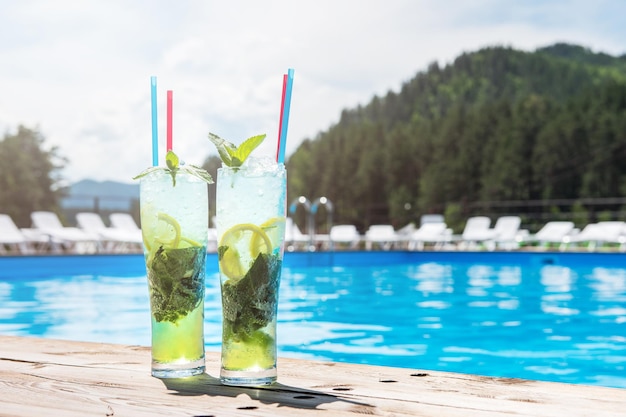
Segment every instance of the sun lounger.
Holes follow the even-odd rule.
[[[422,224],[419,229],[415,230],[412,234],[409,241],[408,248],[410,250],[423,250],[426,244],[433,244],[435,249],[441,248],[447,243],[451,241],[451,232],[447,227],[446,223],[442,222],[428,222]]]
[[[89,233],[98,236],[100,240],[100,245],[101,249],[107,252],[135,252],[140,251],[142,242],[141,238],[136,234],[123,229],[112,227],[107,227],[103,221],[99,214],[90,212],[81,212],[76,215],[77,222],[80,228]]]
[[[492,228],[493,237],[487,240],[485,243],[488,248],[492,250],[498,248],[509,250],[516,249],[519,247],[520,241],[519,231],[521,223],[521,218],[518,216],[502,216],[497,219],[493,229]]]
[[[49,235],[46,234],[35,228],[20,228],[20,230],[23,235],[32,245],[36,253],[41,253],[49,251],[52,247],[52,244]]]
[[[36,211],[31,213],[31,218],[34,228],[43,234],[48,236],[49,240],[54,251],[58,251],[80,253],[92,253],[98,251],[99,241],[99,237],[92,233],[86,232],[76,227],[64,227],[56,213],[48,211]]]
[[[594,251],[597,247],[607,243],[619,244],[621,250],[626,249],[626,222],[620,221],[605,221],[586,225],[580,233],[571,236],[567,241],[577,246],[580,245],[585,245],[589,251]]]
[[[132,216],[128,213],[118,212],[120,213],[112,213],[108,216],[112,227],[124,230],[129,233],[135,235],[135,239],[142,241],[142,233],[140,228],[137,224]]]
[[[11,217],[6,214],[0,214],[0,254],[11,254],[15,253],[24,255],[33,253],[36,251],[32,241],[18,228]]]
[[[340,246],[345,246],[352,249],[356,249],[361,241],[361,237],[355,225],[336,225],[331,227],[329,234],[331,248],[334,248],[335,244],[338,244]]]
[[[366,232],[364,240],[365,240],[366,249],[369,250],[373,249],[374,247],[378,247],[384,250],[390,250],[402,240],[391,225],[371,225]]]
[[[445,223],[445,220],[444,215],[440,214],[425,214],[420,217],[420,226],[421,226],[427,223]]]
[[[417,230],[414,223],[409,223],[396,231],[396,233],[402,237],[406,237],[408,241],[408,239],[415,230]]]
[[[540,247],[547,248],[552,244],[558,244],[560,250],[564,250],[566,248],[575,226],[573,222],[569,221],[550,221],[545,224],[537,233],[529,237],[528,241],[533,241],[538,243]]]
[[[619,247],[621,251],[626,251],[626,222],[622,221],[602,221],[597,224],[601,225],[606,233],[605,238],[605,242],[610,243],[615,243],[620,245]]]
[[[490,218],[485,216],[475,216],[469,218],[467,221],[461,236],[460,248],[465,249],[473,249],[478,248],[486,242],[492,240],[497,236],[494,230],[490,228],[491,222]]]
[[[288,251],[293,251],[299,249],[306,248],[311,242],[311,238],[308,236],[302,233],[291,217],[287,217],[285,227],[285,245]]]
[[[401,249],[408,249],[411,239],[412,234],[415,232],[416,228],[414,223],[409,223],[401,228],[396,230],[397,238],[398,236],[398,241],[396,244],[396,248]]]

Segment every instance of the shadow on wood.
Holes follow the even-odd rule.
[[[227,386],[220,383],[219,379],[206,374],[202,374],[194,377],[177,379],[163,379],[162,381],[168,390],[173,391],[173,395],[188,396],[198,396],[203,395],[238,398],[242,400],[241,403],[233,403],[236,409],[255,409],[254,400],[269,405],[275,404],[279,407],[286,407],[304,409],[318,409],[320,405],[337,402],[345,403],[352,411],[371,415],[375,406],[322,392],[310,390],[278,383],[264,387],[239,387]],[[340,387],[336,390],[343,392],[350,392],[350,387]],[[248,396],[249,400],[244,398]]]

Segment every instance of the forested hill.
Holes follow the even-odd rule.
[[[335,223],[353,223],[364,229],[372,223],[391,223],[398,227],[417,220],[423,213],[466,212],[471,202],[554,199],[577,199],[591,197],[626,197],[626,56],[615,57],[570,44],[557,44],[531,52],[502,47],[492,47],[464,54],[443,68],[434,63],[401,86],[401,91],[374,98],[366,105],[343,111],[339,122],[313,139],[305,140],[288,160],[289,196],[305,195],[310,199],[326,196],[335,206]]]

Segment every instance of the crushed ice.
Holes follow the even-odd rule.
[[[271,173],[279,173],[279,164],[276,163],[275,159],[266,156],[262,157],[253,157],[251,156],[245,161],[243,166],[247,167],[247,175],[257,175]]]

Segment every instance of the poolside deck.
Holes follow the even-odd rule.
[[[150,349],[146,347],[104,344],[6,336],[0,336],[0,414],[14,416],[60,415],[65,416],[227,416],[304,416],[322,414],[337,416],[372,415],[391,416],[484,417],[507,416],[592,416],[597,417],[626,415],[626,390],[589,386],[552,383],[417,370],[289,359],[279,359],[279,384],[262,389],[223,387],[216,378],[219,367],[219,354],[209,352],[207,358],[207,375],[183,380],[160,380],[150,376]]]

